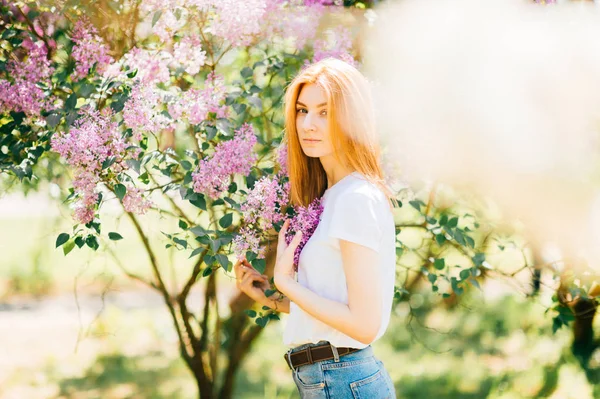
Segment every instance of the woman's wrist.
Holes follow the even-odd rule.
[[[291,285],[296,283],[295,279],[290,276],[286,275],[281,275],[283,276],[276,276],[274,279],[274,283],[277,288],[282,294],[287,295],[286,293]]]

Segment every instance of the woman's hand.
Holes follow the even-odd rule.
[[[279,290],[285,294],[285,285],[290,281],[295,280],[294,261],[294,253],[302,238],[302,232],[297,232],[289,245],[286,245],[285,240],[285,236],[290,222],[288,218],[279,232],[277,252],[276,262],[274,270],[274,281]]]
[[[270,289],[270,284],[267,276],[261,274],[251,266],[249,262],[244,257],[243,259],[238,260],[234,266],[234,271],[236,278],[236,286],[243,292],[255,301],[264,304],[268,299],[265,294],[265,290]]]

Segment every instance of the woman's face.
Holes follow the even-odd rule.
[[[301,90],[296,103],[296,129],[301,146],[305,155],[309,157],[320,158],[333,155],[334,151],[327,122],[327,100],[325,92],[319,85],[313,84],[305,84]]]

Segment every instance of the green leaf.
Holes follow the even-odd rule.
[[[264,291],[266,297],[270,297],[271,296],[277,292],[277,290],[273,289],[267,289],[266,291],[265,289],[265,293]]]
[[[160,18],[162,14],[162,10],[159,10],[154,13],[152,21],[152,28],[157,23]]]
[[[194,199],[190,199],[189,202],[195,206],[205,211],[207,210],[205,197],[204,196],[203,194],[198,194]]]
[[[251,309],[248,309],[243,312],[247,313],[245,314],[252,318],[256,317],[257,315],[256,311]]]
[[[459,229],[455,230],[454,237],[455,239],[460,245],[465,246],[466,244],[465,240],[464,235]]]
[[[455,228],[458,224],[458,217],[454,217],[448,221],[448,227],[453,228]]]
[[[188,244],[186,240],[175,237],[174,236],[173,241],[176,243],[180,245],[185,249],[187,249]]]
[[[469,278],[471,274],[471,270],[469,269],[464,269],[460,271],[459,275],[462,280],[465,280]]]
[[[74,241],[78,248],[82,248],[85,244],[85,240],[81,236],[77,236]]]
[[[268,322],[269,319],[265,317],[259,317],[255,319],[256,324],[264,328]]]
[[[67,99],[65,103],[65,107],[67,111],[75,109],[77,102],[77,95],[74,93],[72,93]]]
[[[60,122],[62,118],[62,115],[58,113],[51,113],[46,117],[46,121],[49,127],[52,128],[56,127]]]
[[[442,245],[446,242],[446,238],[444,234],[440,233],[435,236],[435,241],[436,239],[437,244],[441,246]]]
[[[95,251],[99,248],[99,245],[95,236],[91,235],[88,235],[86,239],[86,245],[91,248]]]
[[[57,248],[65,243],[69,240],[70,236],[69,234],[65,233],[61,233],[57,238],[55,248]]]
[[[70,253],[73,248],[74,248],[75,244],[75,242],[73,241],[68,241],[63,247],[63,252],[65,256],[69,253]]]
[[[475,244],[475,242],[473,238],[469,236],[465,235],[466,242],[469,247],[474,248]]]
[[[198,248],[194,249],[190,255],[188,259],[198,255],[199,254],[205,249],[201,247]]]
[[[180,219],[178,224],[179,226],[182,230],[186,230],[188,229],[188,225],[185,221],[181,220]]]
[[[248,262],[252,262],[258,256],[254,252],[248,251],[246,253],[246,259]]]
[[[485,260],[485,254],[483,253],[476,253],[472,258],[473,263],[477,266],[482,266],[482,265]]]
[[[433,285],[437,279],[437,275],[432,273],[429,273],[428,275],[428,279]]]
[[[192,165],[189,161],[185,160],[182,160],[180,163],[183,168],[188,171],[192,169]]]
[[[110,240],[114,240],[115,241],[123,239],[123,238],[119,233],[113,232],[109,232],[109,234],[108,235]]]
[[[240,73],[243,78],[245,78],[245,79],[250,77],[253,76],[253,70],[249,67],[244,67],[241,71]]]
[[[439,223],[441,227],[442,226],[443,226],[447,224],[448,222],[448,217],[447,215],[443,215],[440,219]]]
[[[114,186],[114,191],[117,197],[122,201],[124,197],[126,194],[126,187],[122,184],[119,183]]]
[[[229,261],[226,255],[222,254],[216,254],[215,256],[218,262],[225,270],[229,271],[228,267]]]
[[[116,157],[114,156],[109,156],[103,161],[102,166],[101,166],[103,170],[106,169],[107,169],[116,161]]]
[[[553,324],[552,331],[554,335],[561,327],[562,327],[563,323],[559,317],[558,315],[557,317],[553,318]]]
[[[434,267],[439,270],[443,270],[445,267],[445,259],[443,258],[437,258],[439,259],[435,259],[434,263]]]
[[[213,271],[212,267],[207,267],[203,270],[202,275],[204,277],[206,277],[210,275]]]
[[[418,211],[420,211],[421,206],[421,202],[420,201],[412,200],[414,201],[410,201],[409,204]]]
[[[219,224],[222,228],[226,228],[230,226],[232,224],[233,218],[233,214],[231,213],[229,213],[220,218],[219,223]]]
[[[198,237],[204,236],[208,234],[208,231],[201,226],[195,226],[189,229],[189,230],[197,236],[200,236]]]
[[[266,263],[265,259],[254,259],[251,263],[254,268],[260,273],[263,274],[266,268]]]

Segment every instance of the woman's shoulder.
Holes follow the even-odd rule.
[[[383,191],[375,184],[368,180],[368,178],[358,172],[354,172],[346,185],[338,192],[338,200],[342,199],[344,201],[357,201],[361,202],[366,201],[378,204],[387,204],[387,198]]]

